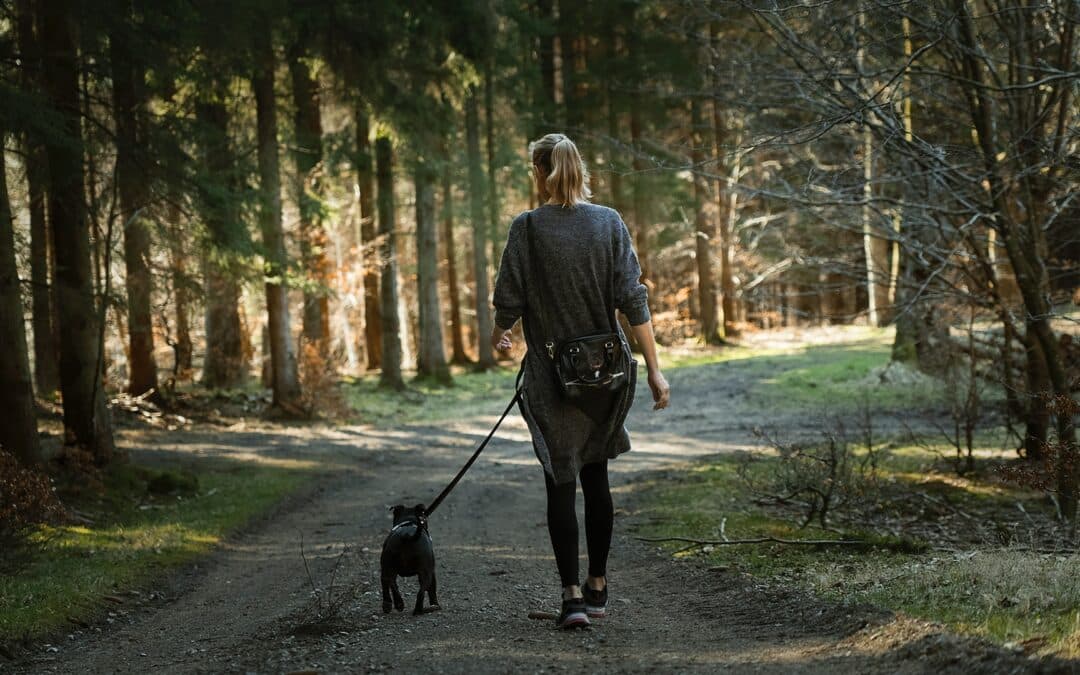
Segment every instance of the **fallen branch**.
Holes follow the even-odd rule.
[[[655,543],[666,542],[681,542],[688,543],[692,545],[680,550],[684,551],[695,547],[708,545],[715,546],[740,545],[766,543],[777,543],[791,545],[836,546],[871,546],[870,542],[858,540],[801,540],[785,539],[769,536],[755,538],[743,539],[701,540],[683,537],[661,537],[657,538],[635,537],[640,541]]]

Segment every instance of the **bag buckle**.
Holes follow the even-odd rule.
[[[551,358],[554,359],[555,357],[554,351],[555,343],[549,340],[544,343],[550,359]]]

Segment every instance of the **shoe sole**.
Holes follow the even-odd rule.
[[[597,607],[587,606],[586,613],[589,618],[604,618],[606,615],[606,607]]]
[[[575,612],[568,615],[558,626],[559,628],[569,630],[586,627],[590,625],[589,617],[584,613]]]

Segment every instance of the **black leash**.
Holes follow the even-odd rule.
[[[513,397],[504,412],[485,439],[481,442],[479,446],[470,458],[451,481],[425,510],[425,515],[430,516],[457,484],[479,456],[493,436],[497,429],[513,407],[521,397],[522,387],[518,387]]]

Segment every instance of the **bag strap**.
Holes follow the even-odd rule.
[[[549,332],[551,324],[547,317],[546,307],[547,303],[544,300],[541,281],[542,277],[538,272],[538,265],[539,259],[536,254],[532,218],[532,211],[527,211],[525,225],[526,232],[529,276],[528,285],[532,287],[532,296],[537,299],[538,309],[538,316],[540,320],[540,327],[546,349],[550,358],[554,358],[555,341],[553,335]]]

